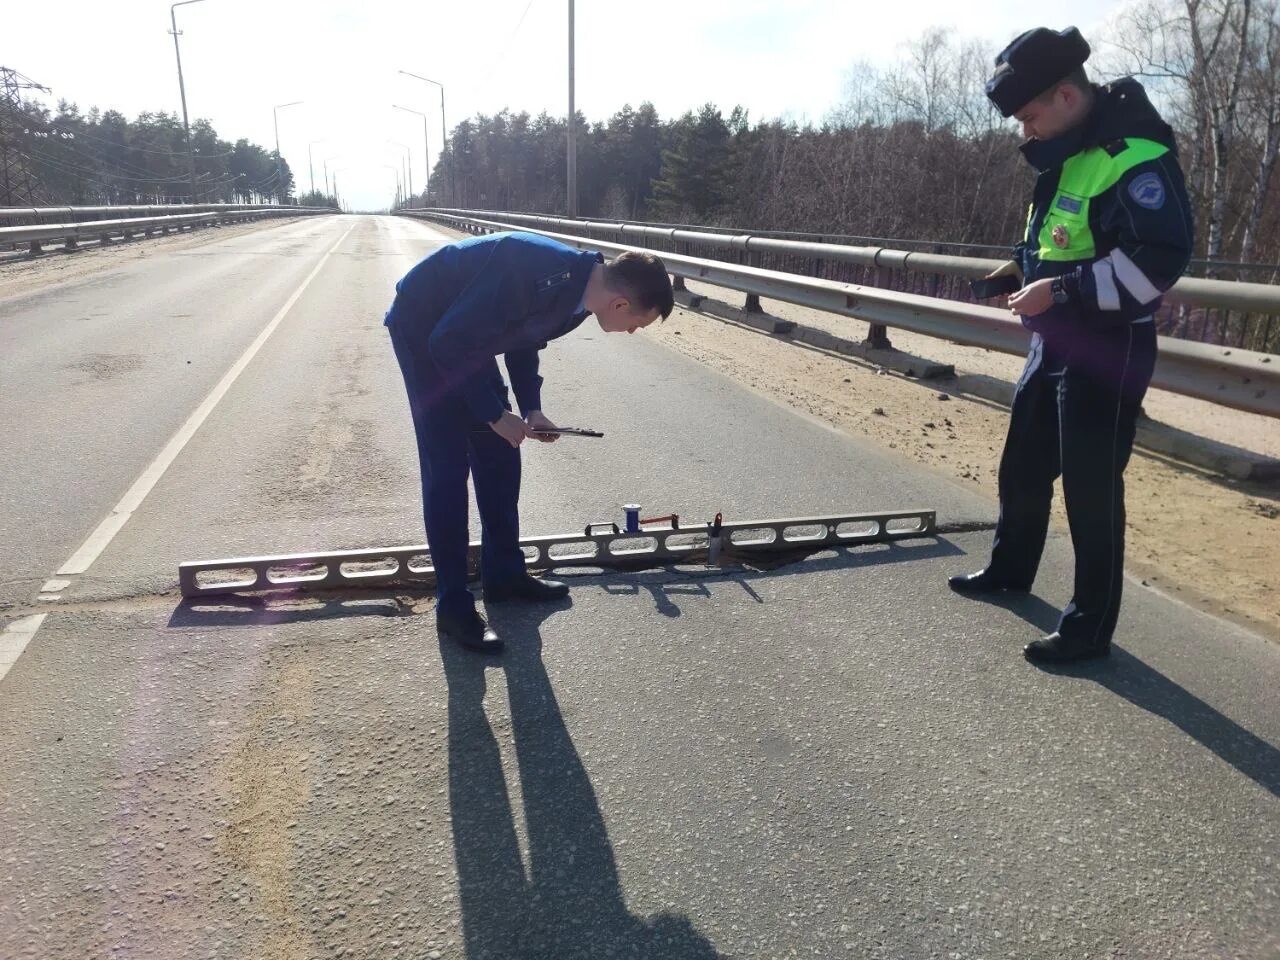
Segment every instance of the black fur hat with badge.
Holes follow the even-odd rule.
[[[1044,27],[1038,27],[1022,34],[1009,44],[995,59],[996,71],[985,87],[987,95],[1004,117],[1010,117],[1026,104],[1083,65],[1091,54],[1091,48],[1075,26],[1056,32]]]

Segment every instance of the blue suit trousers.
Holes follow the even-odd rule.
[[[407,390],[419,455],[426,536],[437,580],[437,613],[455,615],[474,610],[475,600],[467,586],[469,537],[468,476],[472,478],[482,528],[480,570],[485,585],[497,585],[524,575],[526,565],[519,543],[520,453],[485,424],[477,423],[469,411],[458,382],[434,365],[427,347],[427,330],[394,322],[387,325]],[[506,391],[495,360],[476,375],[493,377],[504,397]]]

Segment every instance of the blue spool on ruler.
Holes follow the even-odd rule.
[[[637,533],[640,529],[640,514],[641,506],[638,504],[625,504],[623,508],[625,516],[625,530],[629,533]]]

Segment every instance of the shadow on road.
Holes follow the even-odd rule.
[[[303,623],[351,617],[398,617],[413,616],[433,607],[431,596],[407,597],[407,589],[401,589],[318,592],[314,593],[232,594],[186,599],[173,610],[168,623],[169,628],[210,627],[254,628],[285,623]]]
[[[756,603],[766,603],[751,585],[751,581],[795,574],[810,574],[963,555],[964,551],[944,538],[823,549],[817,552],[744,559],[741,565],[734,564],[719,568],[703,568],[692,565],[635,571],[622,577],[592,573],[590,580],[600,580],[599,586],[609,595],[636,595],[644,590],[652,595],[657,612],[670,618],[680,617],[681,611],[674,598],[680,596],[692,596],[710,600],[708,585],[718,583],[735,583]],[[570,572],[570,582],[577,578]]]
[[[495,626],[508,643],[501,660],[486,660],[446,643],[440,647],[448,685],[449,797],[467,958],[553,958],[563,960],[621,956],[655,960],[714,960],[721,955],[684,915],[665,913],[643,919],[628,912],[620,883],[613,848],[590,780],[567,729],[541,655],[541,624],[548,611],[528,607],[516,613],[501,612],[494,617]],[[500,668],[505,679],[529,860],[526,871],[517,840],[516,819],[493,726],[485,712],[486,664]]]
[[[691,908],[682,902],[661,901],[664,912],[641,916],[628,908],[615,851],[595,789],[572,738],[542,658],[543,619],[563,606],[492,609],[493,620],[509,646],[501,659],[484,659],[445,644],[440,650],[448,691],[448,803],[457,875],[462,940],[468,960],[591,960],[612,956],[656,960],[722,960],[714,944],[682,911]],[[1280,795],[1280,751],[1133,654],[1117,647],[1109,659],[1051,672],[1073,682],[1092,682],[1168,723],[1276,797]],[[755,580],[928,557],[951,557],[961,552],[954,544],[940,541],[867,550],[839,550],[767,573],[736,568],[698,575],[674,569],[579,578],[574,590],[633,589],[675,607],[677,598],[702,594],[714,579],[749,590]],[[395,591],[379,597],[368,592],[303,599],[320,603],[318,609],[274,609],[261,598],[217,598],[231,609],[218,611],[212,597],[173,612],[171,626],[276,624],[343,616],[407,616],[432,609],[427,596],[409,608]],[[1058,611],[1038,597],[1004,597],[999,605],[1048,630]],[[511,723],[492,707],[506,693]],[[489,692],[490,713],[485,704],[487,682],[506,686]]]
[[[1013,613],[1045,635],[1056,628],[1060,617],[1060,609],[1034,594],[1010,592],[989,595],[957,595],[957,601],[969,603],[981,603],[1000,608]]]
[[[1048,673],[1091,680],[1142,709],[1171,723],[1243,774],[1275,795],[1280,797],[1280,751],[1126,650],[1113,646],[1111,656],[1105,659],[1057,667],[1042,667]]]
[[[1280,750],[1258,737],[1131,653],[1114,645],[1111,656],[1105,659],[1058,667],[1041,666],[1045,672],[1091,680],[1137,706],[1171,723],[1246,776],[1280,797]],[[1013,612],[1043,633],[1055,630],[1060,610],[1033,594],[1001,594],[992,596],[965,598],[966,602],[981,602]]]

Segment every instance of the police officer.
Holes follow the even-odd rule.
[[[603,332],[632,332],[668,315],[673,307],[672,285],[663,263],[651,254],[631,251],[607,262],[600,253],[579,251],[549,239],[528,233],[498,233],[442,246],[412,268],[397,284],[395,298],[385,320],[407,389],[419,453],[427,540],[437,578],[437,632],[469,649],[498,653],[503,644],[479,614],[467,585],[468,531],[468,472],[473,479],[482,528],[480,569],[485,602],[554,600],[568,595],[567,585],[529,576],[519,542],[520,445],[528,437],[553,442],[555,426],[542,412],[538,352],[551,340],[568,334],[593,312]],[[514,414],[495,358],[501,354],[522,416]]]
[[[1000,511],[990,563],[978,573],[950,578],[952,589],[967,595],[1031,589],[1046,538],[1054,480],[1061,475],[1075,559],[1074,592],[1054,632],[1025,646],[1024,655],[1032,661],[1061,662],[1108,655],[1123,587],[1124,497],[1123,472],[1130,456],[1140,405],[1152,375],[1158,342],[1152,316],[1165,293],[1186,268],[1193,244],[1192,218],[1171,128],[1161,119],[1138,82],[1129,78],[1101,87],[1089,83],[1083,67],[1091,50],[1078,31],[1037,28],[1020,35],[999,56],[985,91],[1004,117],[1016,117],[1028,139],[1021,151],[1037,173],[1025,236],[1015,248],[1013,261],[991,275],[1021,277],[1022,288],[1009,299],[1010,307],[1034,333],[1027,362],[1016,391],[999,472]]]

